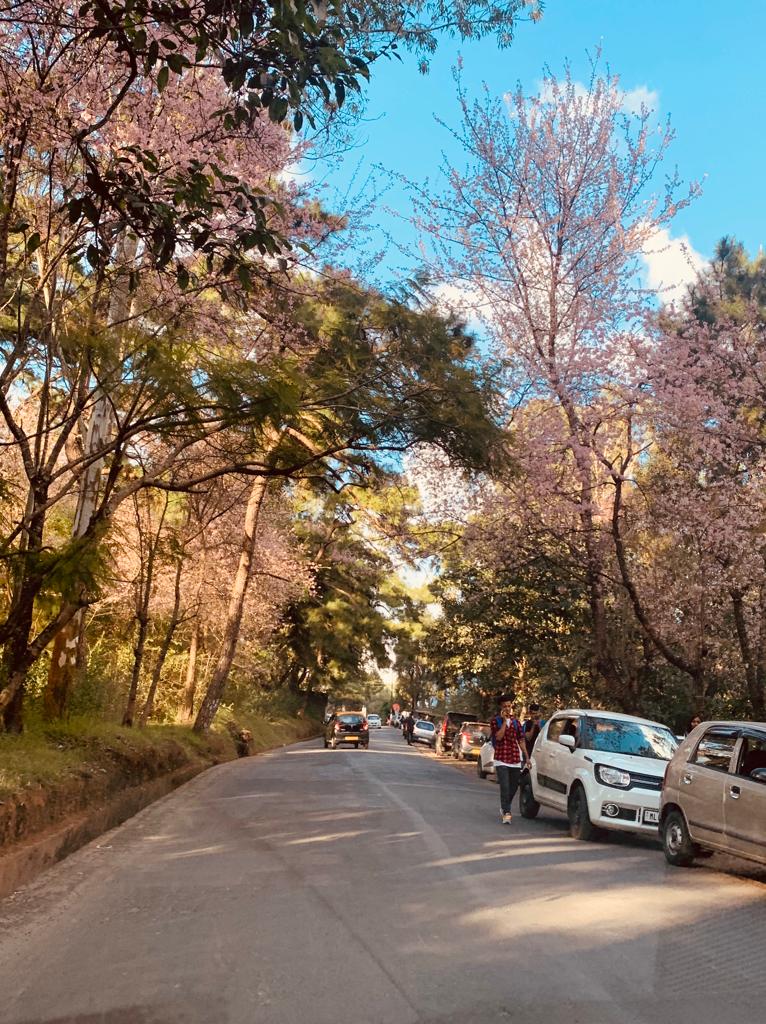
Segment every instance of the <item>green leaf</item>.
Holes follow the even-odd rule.
[[[296,132],[300,132],[302,128],[304,119],[302,112],[299,109],[295,114],[293,120],[293,124]]]
[[[167,85],[169,76],[169,69],[166,64],[160,70],[157,77],[157,88],[160,93],[162,93]]]
[[[39,248],[41,244],[41,235],[36,231],[27,239],[26,246],[26,250],[29,255]]]

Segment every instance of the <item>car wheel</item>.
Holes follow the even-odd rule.
[[[477,773],[479,778],[483,780],[487,778],[488,773],[483,768],[481,758],[480,756],[477,762]]]
[[[520,811],[523,817],[529,819],[534,819],[538,814],[540,809],[540,805],[534,798],[531,781],[527,774],[521,784],[519,794],[519,801]]]
[[[678,809],[669,811],[663,819],[661,829],[661,835],[664,854],[669,864],[682,867],[691,865],[698,851],[689,834],[684,816]]]
[[[569,829],[571,837],[577,840],[586,841],[593,839],[595,830],[590,819],[586,796],[582,786],[578,785],[572,790],[568,803],[568,811]]]

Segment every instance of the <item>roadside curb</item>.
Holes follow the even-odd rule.
[[[151,804],[159,800],[199,775],[223,764],[231,765],[248,758],[233,758],[227,760],[192,763],[135,786],[127,788],[91,809],[72,816],[45,830],[0,850],[0,901],[31,882],[42,873],[99,836],[120,825]],[[277,744],[253,751],[252,757],[282,749],[290,744]],[[316,739],[317,734],[294,742]]]
[[[33,837],[15,844],[0,855],[0,899],[32,881],[35,877],[98,836],[122,823],[146,807],[214,765],[210,764],[192,764],[142,784],[124,790],[110,800],[91,810],[72,817]]]

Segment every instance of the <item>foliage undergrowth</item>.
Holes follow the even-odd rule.
[[[234,718],[232,712],[224,709],[214,729],[206,736],[200,736],[184,725],[151,725],[144,729],[131,729],[86,716],[74,717],[64,722],[50,723],[32,720],[21,737],[0,733],[0,798],[30,785],[53,787],[88,769],[107,769],[114,764],[115,753],[139,765],[143,759],[150,761],[172,748],[182,748],[189,762],[204,761],[212,764],[237,757],[233,733],[244,726],[253,734],[252,753],[317,734],[318,728],[315,719],[280,716],[269,719],[246,716]]]

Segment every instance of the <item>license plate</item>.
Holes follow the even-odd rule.
[[[643,810],[643,824],[659,824],[659,810]]]

